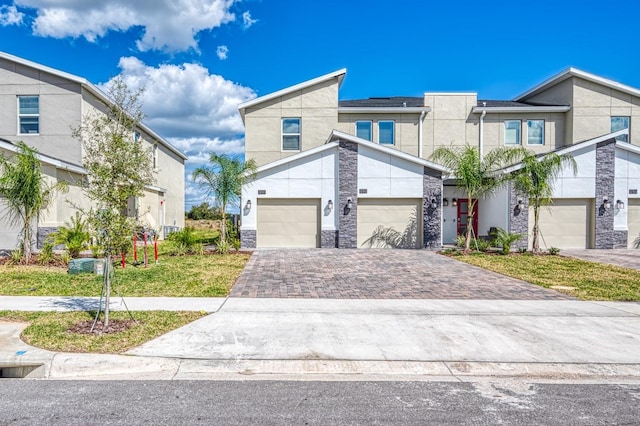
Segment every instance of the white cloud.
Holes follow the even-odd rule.
[[[226,60],[228,56],[229,50],[229,49],[227,46],[223,45],[222,46],[218,46],[216,52],[220,60]]]
[[[135,43],[141,51],[151,50],[182,51],[192,48],[198,50],[196,36],[200,31],[214,29],[224,24],[235,20],[235,15],[229,11],[236,0],[112,0],[14,0],[17,6],[37,9],[37,16],[33,24],[33,30],[36,35],[58,38],[71,37],[83,37],[92,42],[103,36],[109,31],[126,31],[133,27],[139,26],[144,28],[144,35]]]
[[[208,163],[211,153],[233,155],[233,156],[242,154],[244,150],[244,138],[221,139],[216,137],[212,139],[208,138],[168,138],[169,142],[188,156],[187,164],[192,164],[198,166]]]
[[[258,21],[258,19],[252,19],[249,11],[247,11],[242,14],[243,22],[243,27],[244,29],[248,29],[250,27]]]
[[[0,26],[18,25],[23,22],[24,14],[18,11],[16,7],[12,5],[13,6],[2,5],[0,8]]]
[[[144,122],[165,137],[181,139],[198,138],[219,138],[225,140],[243,134],[244,128],[237,108],[238,104],[254,98],[256,93],[251,89],[232,82],[219,75],[210,74],[208,70],[199,64],[187,63],[180,65],[163,64],[156,68],[148,66],[135,57],[124,57],[120,59],[121,76],[131,90],[136,90],[144,86],[145,90],[142,99],[143,109],[147,117]]]

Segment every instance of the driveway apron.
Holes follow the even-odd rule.
[[[572,300],[572,297],[463,263],[427,250],[382,250],[316,249],[264,249],[255,251],[230,293],[230,297],[271,298],[385,299],[476,299],[499,300]]]

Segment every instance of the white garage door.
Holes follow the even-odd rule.
[[[633,249],[633,244],[636,239],[640,237],[640,199],[628,199],[628,247]]]
[[[270,247],[310,248],[319,247],[319,237],[320,199],[257,199],[257,247],[261,248]]]
[[[540,248],[543,250],[553,247],[564,249],[583,249],[592,247],[591,237],[593,225],[592,212],[592,204],[591,200],[583,199],[554,199],[551,206],[541,208],[539,221],[540,235]],[[529,235],[531,235],[534,221],[533,210],[529,210]],[[531,246],[533,238],[529,238],[529,245]]]
[[[359,198],[357,209],[357,247],[420,248],[422,244],[422,216],[421,211],[422,199],[367,199]]]

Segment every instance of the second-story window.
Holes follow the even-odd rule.
[[[355,126],[356,124],[356,136],[360,138],[372,141],[372,121],[356,121]]]
[[[154,144],[152,148],[152,165],[154,170],[158,168],[158,148],[157,144]]]
[[[139,142],[141,138],[141,137],[140,133],[139,133],[135,131],[134,130],[133,136],[134,142]]]
[[[544,145],[544,120],[527,120],[527,145]]]
[[[301,118],[282,118],[282,151],[299,151],[301,146]]]
[[[506,120],[504,123],[504,141],[505,145],[521,145],[521,120]]]
[[[19,130],[19,134],[39,134],[39,96],[18,96],[18,110]]]
[[[395,136],[394,121],[390,120],[385,121],[378,121],[378,142],[381,144],[388,144],[393,145],[395,142]]]
[[[630,117],[626,116],[611,116],[611,133],[616,132],[625,129],[629,129],[630,125]],[[625,135],[620,135],[616,137],[617,141],[625,142],[629,143],[629,135],[627,134]]]

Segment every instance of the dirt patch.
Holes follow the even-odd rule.
[[[109,326],[105,328],[103,321],[98,321],[92,331],[93,324],[93,320],[83,321],[74,325],[66,331],[79,334],[92,334],[96,335],[103,334],[110,334],[123,332],[135,326],[140,324],[140,323],[130,319],[128,320],[109,320]]]

